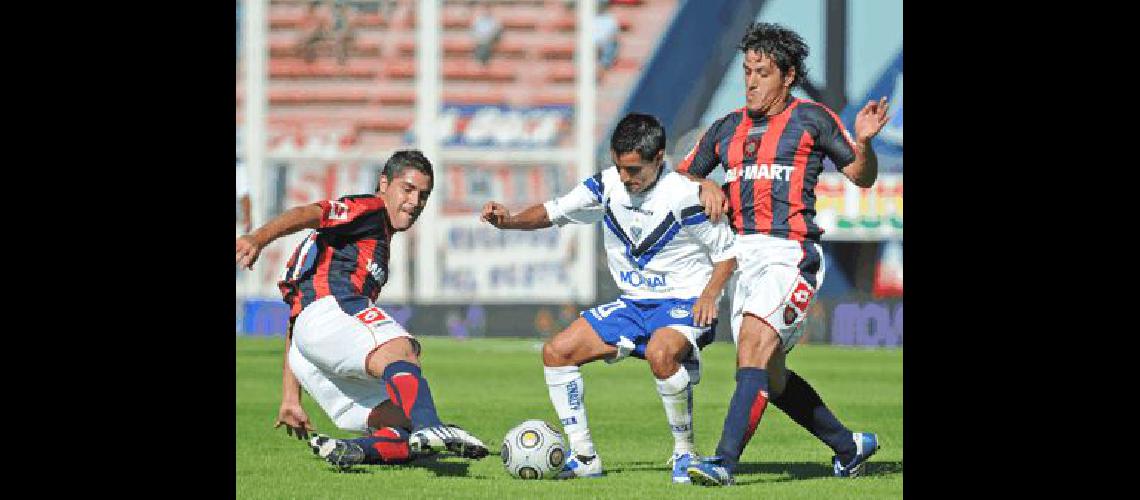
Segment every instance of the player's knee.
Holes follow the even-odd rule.
[[[777,333],[763,322],[753,318],[752,321],[745,320],[737,340],[738,366],[747,366],[766,367],[770,359],[780,349],[780,339]]]
[[[675,373],[679,365],[676,360],[677,354],[666,348],[654,346],[646,349],[646,359],[654,376],[659,379],[664,379],[669,377]]]
[[[348,432],[364,433],[369,431],[368,422],[368,412],[354,409],[342,413],[332,419],[335,425],[341,430]]]
[[[554,367],[561,366],[567,366],[571,364],[571,353],[562,342],[558,342],[554,339],[549,339],[544,343],[542,353],[544,366]]]

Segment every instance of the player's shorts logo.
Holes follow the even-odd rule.
[[[800,277],[798,280],[795,288],[789,297],[789,301],[798,309],[801,314],[805,313],[814,293],[810,285]]]
[[[677,306],[672,308],[669,312],[670,316],[676,319],[684,318],[690,316],[690,311],[686,308],[682,306]]]
[[[374,306],[365,309],[355,314],[355,317],[370,327],[385,324],[393,321],[380,309]]]
[[[783,315],[783,319],[785,324],[790,326],[794,323],[797,318],[798,314],[796,310],[793,306],[789,305],[785,308]]]

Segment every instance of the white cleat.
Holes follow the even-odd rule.
[[[601,459],[598,455],[588,456],[578,455],[571,451],[570,456],[555,479],[591,478],[604,476],[604,472]]]
[[[489,455],[489,450],[483,442],[460,427],[452,424],[445,424],[440,426],[426,427],[412,433],[409,439],[410,449],[415,453],[423,455],[437,453],[445,449],[461,457],[473,459],[481,459]]]

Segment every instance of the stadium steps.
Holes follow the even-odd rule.
[[[355,38],[345,65],[335,63],[331,41],[318,46],[318,58],[310,64],[299,58],[295,47],[306,2],[273,0],[270,5],[269,114],[270,134],[346,130],[356,135],[354,143],[363,146],[399,147],[414,119],[415,17],[409,4],[402,4],[389,19],[375,13],[355,17]],[[442,96],[444,102],[470,104],[504,104],[520,106],[574,104],[576,68],[574,64],[576,12],[566,8],[563,0],[491,0],[491,10],[504,26],[504,32],[494,51],[490,64],[483,66],[472,58],[475,44],[469,32],[472,12],[466,0],[445,0],[441,12],[443,24],[441,70],[444,78]],[[622,104],[678,3],[674,0],[650,1],[632,0],[610,3],[622,29],[618,59],[609,71],[599,71],[597,132],[602,133]],[[239,121],[241,117],[242,86],[237,87]]]

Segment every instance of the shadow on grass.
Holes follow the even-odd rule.
[[[626,462],[621,464],[621,466],[612,468],[605,466],[605,474],[620,474],[624,472],[645,471],[657,470],[666,471],[671,471],[671,467],[664,462],[652,461],[639,461],[635,462]]]
[[[738,484],[748,484],[760,482],[774,482],[833,477],[833,470],[829,464],[814,462],[771,462],[769,463],[742,463],[737,466],[735,473],[737,477],[744,474],[774,474],[784,476],[777,479],[752,479],[738,482]],[[879,476],[895,474],[901,474],[904,468],[901,461],[882,462],[878,461],[869,461],[866,466],[863,476]]]

